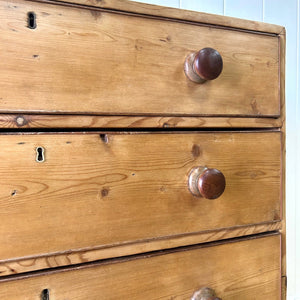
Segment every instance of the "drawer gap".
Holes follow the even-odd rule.
[[[188,251],[216,246],[220,245],[245,241],[247,240],[263,238],[277,235],[281,234],[277,231],[272,231],[268,232],[264,232],[256,234],[248,235],[242,237],[238,237],[215,241],[198,244],[177,247],[169,249],[151,251],[149,252],[141,253],[120,257],[110,258],[83,263],[66,266],[57,267],[49,269],[42,269],[34,271],[29,272],[25,272],[21,274],[11,275],[0,277],[0,283],[13,280],[18,280],[30,277],[53,274],[60,272],[76,270],[103,265],[119,263],[158,256],[179,252]],[[50,293],[48,289],[44,289],[41,295],[47,295],[49,297]],[[48,300],[51,298],[46,298],[42,298],[42,300]]]
[[[23,133],[33,134],[36,133],[76,133],[91,134],[98,133],[103,136],[110,133],[115,134],[136,134],[159,133],[167,134],[178,133],[202,133],[209,132],[207,133],[222,132],[226,133],[235,132],[244,133],[265,132],[269,132],[280,131],[279,127],[268,128],[258,127],[253,128],[249,127],[221,128],[185,128],[145,128],[137,128],[131,127],[133,128],[21,128],[10,128],[0,129],[0,134]]]

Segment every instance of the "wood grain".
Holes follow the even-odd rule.
[[[280,220],[281,158],[281,132],[213,133],[149,134],[145,133],[135,134],[34,134],[1,135],[0,168],[1,183],[0,198],[0,209],[1,215],[0,238],[0,256],[2,260],[88,247],[106,246],[123,243],[235,226],[261,223]],[[215,200],[200,200],[192,195],[188,188],[188,174],[193,167],[202,165],[216,168],[222,171],[226,179],[227,186],[222,196]],[[45,151],[45,163],[36,162],[36,147],[43,147]]]
[[[254,31],[277,34],[281,33],[283,28],[282,26],[260,22],[241,19],[237,18],[198,12],[172,8],[143,3],[139,3],[135,1],[121,0],[44,0],[35,0],[36,2],[49,3],[56,3],[62,5],[72,5],[76,4],[84,7],[89,6],[100,9],[109,9],[127,13],[140,14],[147,16],[152,16],[172,19],[178,21],[180,20],[185,21],[194,22],[210,26],[216,26],[227,27],[240,30],[247,30]]]
[[[31,114],[0,114],[0,128],[18,128],[21,130],[24,128],[80,128],[86,129],[91,128],[149,128],[153,127],[158,128],[240,128],[278,128],[282,127],[282,118],[256,118],[214,117],[184,117],[176,116],[172,117],[162,116],[158,117],[140,116],[107,116],[73,115],[57,115]]]
[[[111,246],[106,246],[90,248],[85,248],[78,250],[71,250],[58,253],[49,253],[42,255],[18,258],[2,261],[0,261],[0,276],[6,276],[46,269],[52,269],[58,267],[80,264],[90,262],[117,257],[123,257],[129,255],[145,253],[163,249],[167,249],[215,241],[220,241],[238,237],[246,237],[252,235],[261,233],[281,230],[282,225],[279,221],[263,224],[253,224],[249,226],[238,226],[231,228],[216,230],[209,230],[204,232],[178,235],[170,237],[169,236],[130,243],[122,243]]]
[[[162,252],[152,255],[137,257],[133,260],[118,260],[97,265],[70,270],[64,270],[36,275],[17,280],[0,282],[0,299],[5,300],[26,300],[39,299],[43,289],[49,289],[50,299],[62,300],[69,299],[77,300],[120,299],[190,299],[193,293],[201,287],[208,287],[213,288],[218,296],[224,300],[251,300],[280,299],[280,236],[277,235],[210,246],[202,246],[188,248],[172,253]]]
[[[18,0],[0,2],[0,15],[3,25],[0,30],[1,41],[0,80],[0,113],[57,113],[145,115],[219,116],[280,117],[280,106],[278,93],[279,79],[279,63],[278,36],[257,34],[176,22],[87,9],[60,6]],[[223,58],[224,67],[219,79],[200,85],[191,82],[184,74],[183,67],[186,56],[205,47],[212,47],[219,51]],[[27,14],[31,10],[37,17],[37,26],[34,30],[27,28]]]
[[[0,127],[18,130],[16,134],[0,134],[0,300],[41,299],[42,289],[49,289],[50,300],[85,299],[189,299],[194,291],[204,286],[214,288],[221,299],[280,299],[286,299],[285,230],[285,106],[284,102],[285,30],[279,26],[119,0],[6,1],[0,0],[0,54]],[[186,56],[205,47],[217,48],[224,60],[224,71],[218,79],[200,86],[189,81],[184,75],[183,66]],[[225,174],[227,186],[223,195],[217,200],[200,200],[190,194],[187,183],[189,171],[197,165],[220,169]],[[59,129],[79,128],[87,132],[63,133],[24,132],[34,128]],[[203,128],[211,130],[215,127],[225,131],[207,132],[166,132],[168,128]],[[29,10],[37,16],[35,29],[28,28],[27,19]],[[121,128],[122,133],[88,131],[93,128]],[[36,162],[36,147],[44,148],[45,162]],[[127,132],[125,128],[143,128],[149,132]],[[149,129],[156,127],[165,131],[151,134]],[[245,132],[224,132],[231,128],[239,128]],[[279,233],[262,237],[262,233],[275,231]],[[244,129],[256,128],[255,133]],[[40,270],[36,273],[20,274]]]

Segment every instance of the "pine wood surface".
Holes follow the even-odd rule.
[[[279,84],[279,61],[278,36],[236,31],[157,19],[114,13],[16,0],[16,1],[0,1],[0,15],[3,25],[0,30],[2,58],[0,62],[0,112],[7,113],[33,112],[38,113],[100,114],[210,116],[262,116],[280,117]],[[187,80],[183,70],[183,65],[187,55],[204,47],[211,47],[217,49],[223,57],[224,66],[222,74],[215,80],[200,85]],[[30,10],[36,14],[37,29],[27,28],[27,14]]]
[[[212,246],[202,246],[187,248],[177,252],[153,254],[131,260],[117,260],[112,263],[108,262],[75,269],[34,275],[27,278],[10,281],[0,281],[0,299],[5,300],[26,300],[39,299],[43,289],[49,289],[50,299],[61,300],[69,299],[80,300],[117,299],[191,299],[192,294],[202,287],[210,287],[216,291],[217,296],[225,300],[251,300],[280,299],[280,235],[276,235],[254,239],[239,241]]]
[[[216,26],[227,27],[239,30],[247,30],[268,33],[279,34],[283,31],[283,26],[254,21],[241,19],[237,18],[198,12],[181,9],[179,10],[174,8],[166,7],[126,0],[53,0],[35,0],[33,1],[44,3],[50,3],[64,5],[79,5],[83,7],[93,7],[93,9],[108,9],[121,12],[136,14],[141,14],[145,16],[152,17],[150,16],[160,17],[177,21],[185,21],[199,23],[209,26]]]
[[[173,237],[168,236],[129,243],[122,243],[111,246],[106,246],[90,248],[89,247],[76,250],[71,250],[55,253],[51,253],[30,257],[15,258],[10,260],[0,261],[0,276],[6,276],[46,269],[51,269],[59,267],[79,264],[117,257],[121,257],[164,249],[170,249],[178,247],[210,242],[215,241],[227,240],[231,238],[242,237],[248,237],[251,235],[282,230],[282,225],[280,221],[263,224],[254,224],[246,226],[238,226],[231,228],[216,230],[209,230],[204,232],[178,235]]]
[[[217,117],[187,117],[177,116],[169,117],[163,116],[159,117],[139,116],[108,116],[74,115],[67,115],[21,114],[0,114],[0,128],[17,128],[21,129],[38,128],[80,128],[84,129],[93,128],[143,128],[147,129],[152,128],[222,128],[226,129],[235,128],[278,128],[282,127],[282,118],[255,118]]]
[[[285,30],[280,26],[120,0],[24,0],[8,1],[0,0],[0,53],[0,127],[20,131],[14,134],[1,134],[0,165],[1,178],[0,205],[0,300],[41,299],[41,290],[50,288],[50,299],[189,299],[194,291],[204,286],[211,286],[223,300],[242,299],[286,299],[285,168],[285,106],[284,102]],[[213,47],[222,54],[225,69],[218,79],[198,86],[184,76],[183,63],[187,55],[204,47]],[[188,171],[197,164],[219,169],[225,174],[227,185],[224,195],[214,201],[194,198],[187,188]],[[170,128],[202,128],[206,130],[238,128],[246,132],[164,132]],[[44,128],[48,131],[81,128],[82,133],[23,133],[34,128]],[[147,132],[82,132],[93,128],[124,129],[144,128]],[[37,16],[37,29],[28,29],[27,15],[32,10]],[[36,147],[45,147],[45,163],[36,163]],[[215,241],[214,246],[203,245],[198,249],[179,248],[174,254],[174,248]],[[252,240],[250,236],[275,231],[282,234]],[[227,239],[243,236],[246,240],[233,243]],[[164,133],[150,133],[151,128],[162,128]],[[141,254],[161,249],[161,255]],[[19,273],[44,270],[33,275]],[[85,264],[79,268],[68,265]]]
[[[204,133],[152,134],[147,133],[133,134],[31,134],[1,135],[0,166],[1,181],[0,200],[1,223],[0,232],[0,256],[2,260],[31,255],[35,255],[67,250],[116,244],[236,226],[263,223],[281,220],[281,132],[256,132],[240,133],[208,132]],[[187,185],[189,171],[196,166],[206,166],[216,168],[222,171],[226,179],[226,188],[224,194],[216,200],[207,200],[192,196]],[[44,147],[45,162],[36,162],[36,147]]]

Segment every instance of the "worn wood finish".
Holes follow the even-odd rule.
[[[1,223],[0,230],[0,244],[7,246],[0,248],[0,256],[2,260],[17,257],[104,245],[111,245],[127,242],[236,226],[280,220],[281,156],[281,132],[263,132],[233,133],[215,132],[217,133],[147,134],[73,134],[1,135],[0,166],[1,185],[0,198]],[[222,196],[213,201],[194,197],[188,189],[188,175],[193,166],[204,165],[222,170],[227,182],[226,189]],[[36,161],[38,147],[43,147],[45,155],[43,163]]]
[[[279,63],[278,36],[267,35],[213,28],[191,24],[93,10],[59,6],[17,0],[12,2],[0,1],[0,15],[3,25],[0,30],[1,40],[0,83],[0,112],[17,112],[70,113],[148,115],[242,116],[257,117],[267,116],[280,117],[280,109],[278,89],[279,83]],[[211,47],[217,49],[223,57],[224,67],[219,79],[200,85],[196,84],[187,79],[183,70],[183,64],[187,55],[205,47]],[[37,17],[37,27],[33,30],[27,27],[27,14],[31,10]]]
[[[44,0],[36,0],[34,1],[45,3],[54,3],[64,5],[79,5],[84,7],[88,7],[110,9],[123,12],[137,14],[141,14],[147,17],[160,17],[174,20],[175,21],[184,21],[200,23],[209,26],[216,26],[227,27],[239,30],[247,30],[267,33],[280,34],[284,30],[282,26],[253,21],[230,17],[199,12],[191,11],[180,9],[180,10],[172,8],[141,3],[135,1],[121,0]]]
[[[154,251],[162,249],[169,249],[178,247],[215,241],[225,240],[231,238],[240,237],[244,236],[245,237],[256,234],[261,233],[281,230],[281,223],[280,221],[263,224],[254,224],[247,226],[240,226],[218,230],[213,230],[197,233],[177,235],[172,237],[168,236],[160,238],[156,238],[132,243],[123,243],[108,247],[87,248],[74,251],[66,251],[59,253],[48,253],[48,254],[31,257],[16,258],[10,260],[0,261],[0,276],[16,275],[17,274],[39,270],[59,267],[90,262],[111,258]]]
[[[115,299],[190,299],[194,292],[202,287],[210,287],[214,289],[218,296],[224,300],[248,300],[252,299],[261,300],[269,299],[280,300],[280,235],[276,235],[248,240],[234,242],[213,246],[194,247],[168,254],[164,253],[146,256],[132,260],[117,260],[113,263],[107,262],[102,264],[70,270],[56,272],[40,275],[36,274],[27,278],[17,280],[0,282],[0,300],[39,299],[43,289],[49,289],[50,299],[63,300],[68,299],[81,300]]]
[[[17,128],[21,129],[36,128],[82,128],[86,129],[91,128],[149,128],[153,127],[160,128],[221,128],[227,129],[234,128],[280,128],[282,125],[282,120],[273,118],[238,118],[232,117],[224,118],[220,117],[216,118],[212,117],[182,117],[178,116],[172,117],[162,116],[158,117],[140,116],[102,116],[80,115],[54,115],[32,114],[0,114],[0,127],[5,128]]]

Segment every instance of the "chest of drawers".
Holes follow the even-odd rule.
[[[239,299],[285,299],[285,206],[284,197],[285,115],[284,96],[285,30],[279,26],[124,1],[67,0],[63,1],[1,1],[0,6],[1,25],[0,62],[0,166],[1,178],[0,201],[0,300],[129,299],[192,299],[196,300]]]

